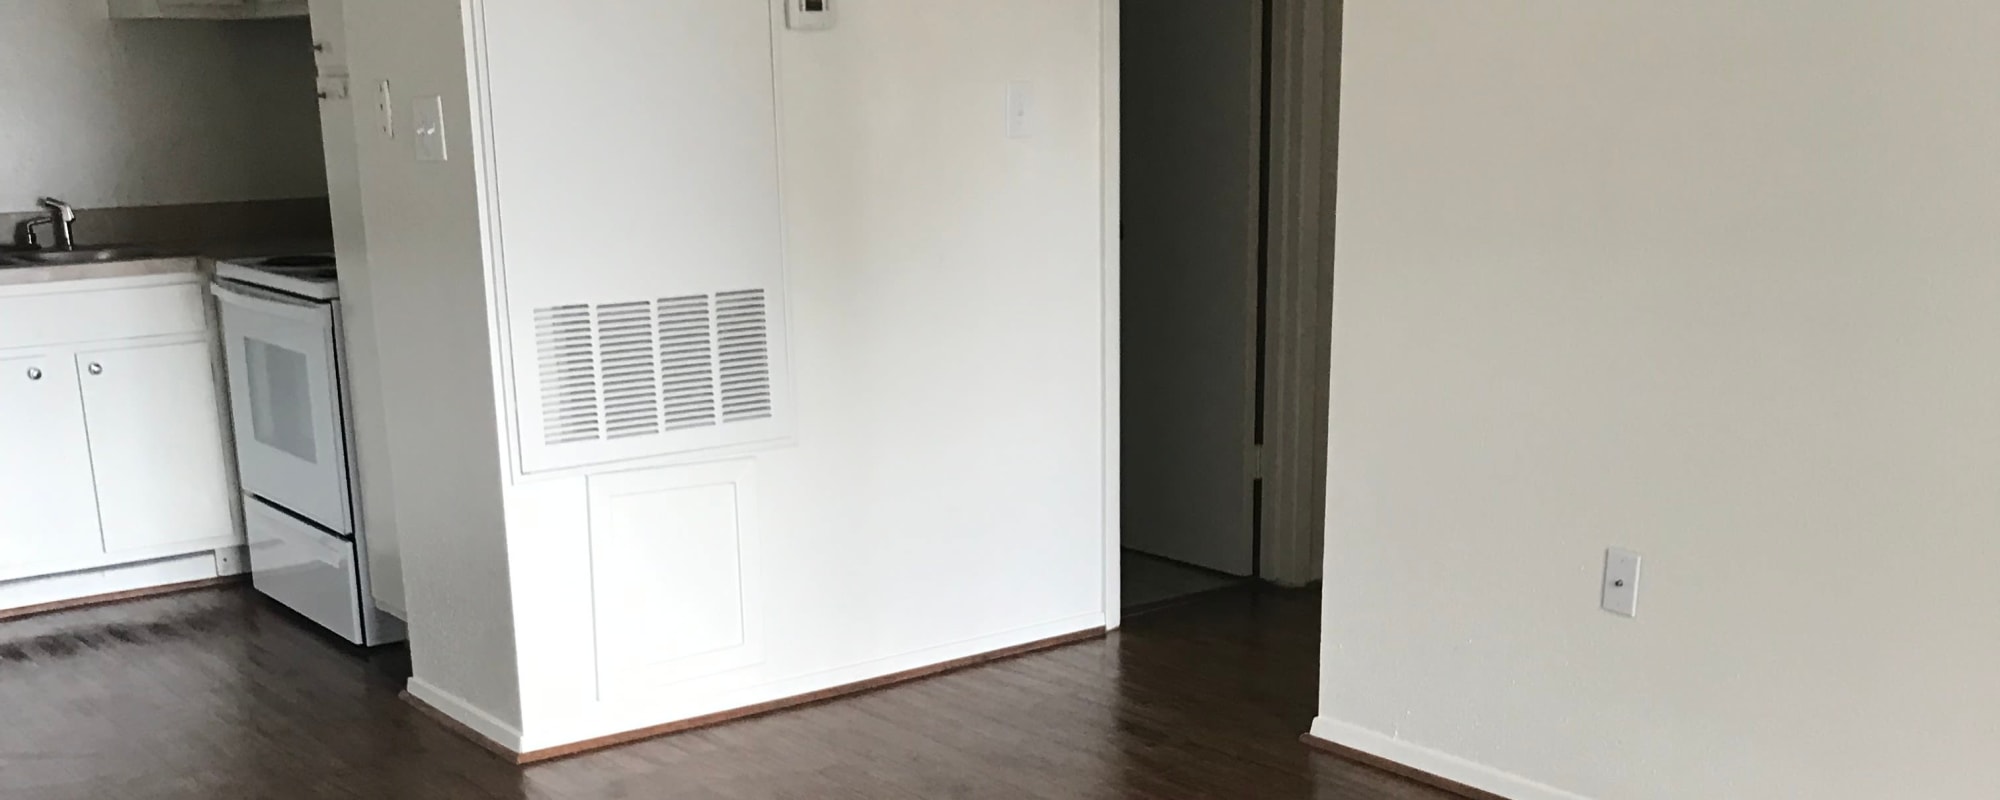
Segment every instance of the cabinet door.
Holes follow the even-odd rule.
[[[210,347],[205,341],[84,352],[76,356],[96,485],[105,550],[112,554],[169,549],[172,545],[234,538],[236,534],[231,510],[232,492]]]
[[[58,571],[102,552],[83,408],[71,360],[66,354],[0,360],[0,567],[41,564]],[[0,571],[0,579],[13,577]]]

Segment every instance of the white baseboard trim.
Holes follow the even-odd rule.
[[[457,697],[413,676],[407,681],[406,689],[410,695],[500,746],[515,752],[521,752],[522,735],[520,730]]]
[[[613,701],[570,704],[559,714],[537,713],[536,709],[528,709],[527,741],[516,752],[537,752],[672,723],[798,697],[887,676],[977,656],[1074,633],[1102,628],[1105,622],[1102,613],[1090,613],[769,682],[750,683],[732,687],[679,684],[655,698],[628,697]]]
[[[214,578],[218,576],[213,552],[203,551],[136,563],[121,564],[45,576],[0,581],[0,612],[76,601],[89,602],[96,598]]]
[[[1585,796],[1569,792],[1510,773],[1357,726],[1321,716],[1314,719],[1311,729],[1312,736],[1406,766],[1413,769],[1514,800],[1591,800]]]

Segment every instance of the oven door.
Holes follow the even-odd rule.
[[[345,537],[353,534],[353,526],[336,354],[335,307],[245,285],[218,281],[211,288],[219,303],[237,455],[243,490]]]

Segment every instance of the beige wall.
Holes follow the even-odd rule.
[[[1626,3],[1568,0],[1457,3],[1347,2],[1322,708],[1314,732],[1519,798],[1992,798],[2000,789],[2000,586],[1987,575],[2000,555],[2000,143],[2000,4],[1934,0]],[[1602,549],[1627,545],[1647,557],[1638,620],[1597,610]]]
[[[303,20],[247,22],[110,21],[103,0],[5,0],[0,12],[0,212],[31,210],[38,195],[57,195],[82,208],[201,203],[323,196],[326,192],[320,145],[310,30]]]

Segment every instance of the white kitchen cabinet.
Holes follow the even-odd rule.
[[[303,17],[309,12],[305,0],[108,0],[110,14],[113,18],[136,19],[202,19],[219,20]]]
[[[83,409],[71,358],[65,353],[0,358],[0,568],[55,562],[60,563],[90,559],[101,552],[97,509]]]
[[[42,602],[100,586],[111,592],[143,587],[147,576],[182,579],[211,552],[245,545],[224,418],[214,333],[201,291],[206,279],[188,263],[185,272],[77,280],[0,284],[0,609],[17,597]],[[133,566],[175,560],[173,570],[143,570]],[[223,574],[211,559],[211,574]]]
[[[147,344],[88,350],[74,355],[81,390],[90,463],[93,467],[104,552],[112,555],[152,551],[171,545],[217,539],[233,531],[228,465],[209,341],[201,339],[167,344]]]

